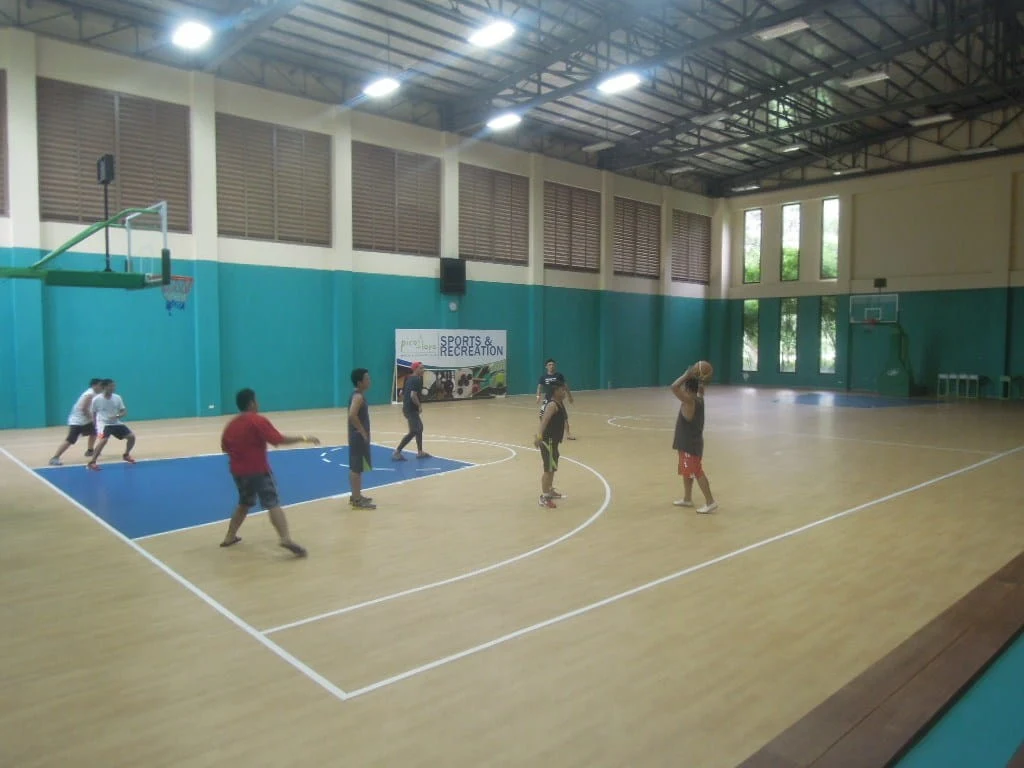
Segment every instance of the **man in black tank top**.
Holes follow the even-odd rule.
[[[680,406],[675,427],[673,447],[678,453],[678,474],[683,477],[685,498],[673,502],[677,506],[690,507],[694,506],[692,499],[693,484],[695,479],[705,498],[705,505],[696,511],[701,514],[709,514],[719,507],[712,494],[709,483],[702,466],[704,447],[703,435],[705,415],[704,392],[703,382],[698,377],[696,366],[692,366],[673,383],[671,389],[680,402]]]
[[[551,399],[545,403],[534,445],[539,449],[542,461],[542,493],[539,499],[539,506],[547,508],[555,508],[554,498],[566,498],[553,487],[554,475],[558,468],[559,446],[565,432],[566,414],[563,405],[566,394],[565,383],[557,382],[552,385]]]
[[[364,394],[371,384],[369,372],[364,368],[357,368],[351,372],[351,380],[355,388],[350,395],[347,420],[348,424],[349,459],[351,493],[350,504],[354,508],[373,509],[377,508],[371,498],[361,495],[361,476],[363,472],[372,470],[370,428],[368,405]]]

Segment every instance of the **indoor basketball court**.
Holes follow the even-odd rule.
[[[567,444],[557,482],[568,498],[537,514],[538,455],[528,442],[536,409],[529,398],[428,408],[425,446],[437,458],[397,465],[387,459],[402,431],[399,414],[387,406],[373,409],[376,469],[366,477],[378,510],[347,509],[341,413],[332,411],[270,414],[283,432],[317,432],[323,446],[274,451],[272,458],[295,538],[310,548],[309,560],[293,560],[278,547],[264,515],[245,522],[242,543],[227,551],[216,548],[235,499],[222,457],[215,457],[221,419],[138,423],[139,463],[109,462],[100,473],[45,465],[59,429],[5,432],[3,484],[18,513],[7,522],[6,557],[31,558],[33,579],[6,583],[8,626],[52,627],[51,631],[9,636],[5,658],[51,711],[41,718],[31,708],[7,715],[6,762],[34,765],[33,745],[47,744],[46,764],[64,752],[77,764],[120,764],[119,753],[157,765],[200,761],[287,761],[300,743],[304,759],[351,764],[523,763],[733,766],[874,663],[1018,553],[1023,534],[1016,480],[1024,464],[1021,410],[994,402],[914,404],[878,397],[709,387],[707,396],[707,470],[721,507],[714,516],[672,506],[681,491],[670,446],[676,401],[664,390],[580,394],[571,412],[578,440]],[[79,661],[58,677],[35,678],[70,655]]]

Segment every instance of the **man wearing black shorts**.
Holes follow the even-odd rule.
[[[423,442],[422,403],[420,399],[420,394],[423,388],[422,363],[415,361],[412,365],[411,375],[406,377],[402,391],[402,409],[410,430],[402,439],[392,457],[396,461],[405,461],[402,451],[414,438],[417,445],[417,459],[430,458],[430,454],[423,451]]]
[[[372,471],[370,424],[368,405],[364,394],[371,385],[370,373],[364,368],[357,368],[351,372],[351,381],[355,387],[350,396],[348,412],[348,430],[350,483],[351,487],[350,504],[354,508],[371,509],[377,508],[371,498],[362,495],[362,485],[361,478],[363,471]]]
[[[259,414],[255,392],[247,387],[236,394],[236,404],[240,413],[223,430],[221,443],[222,451],[229,456],[229,467],[238,492],[238,504],[229,524],[225,538],[220,546],[228,547],[242,541],[237,532],[257,499],[268,511],[271,522],[279,536],[279,545],[301,558],[308,554],[305,549],[291,540],[285,515],[281,508],[276,485],[267,456],[267,443],[277,446],[304,442],[319,446],[320,442],[316,437],[304,436],[287,437],[281,434],[266,417]]]
[[[85,457],[93,456],[96,439],[96,430],[91,408],[92,401],[103,389],[103,380],[94,377],[90,382],[89,386],[80,396],[72,408],[67,420],[68,428],[67,436],[49,462],[50,466],[59,466],[63,463],[59,460],[63,453],[83,435],[89,437]]]
[[[567,391],[565,383],[556,382],[552,386],[552,398],[545,403],[539,431],[534,440],[534,445],[539,449],[542,460],[542,493],[539,498],[539,506],[547,508],[557,508],[554,499],[566,497],[553,487],[554,475],[558,468],[559,448],[566,427],[566,415],[563,404]]]
[[[545,372],[538,381],[537,396],[537,402],[541,404],[541,414],[543,414],[546,403],[551,400],[554,386],[559,383],[564,386],[570,403],[574,402],[571,390],[562,373],[556,370],[557,362],[551,358],[546,361]],[[567,411],[565,411],[565,423],[566,439],[574,441],[569,423]],[[565,407],[563,403],[563,412]]]

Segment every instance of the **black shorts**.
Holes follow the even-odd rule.
[[[557,472],[558,468],[558,461],[560,457],[559,449],[560,441],[544,440],[539,448],[544,472]]]
[[[404,414],[408,424],[410,433],[421,433],[423,430],[423,424],[421,414],[417,411]]]
[[[69,428],[66,440],[69,444],[75,444],[81,435],[91,436],[96,434],[95,426],[92,422],[87,424],[77,425],[69,425]]]
[[[239,495],[238,502],[239,506],[251,507],[255,505],[257,498],[264,508],[269,509],[279,505],[279,498],[275,480],[271,474],[259,474],[255,475],[233,476]]]
[[[117,424],[115,425],[108,425],[104,427],[101,437],[106,438],[113,437],[119,440],[124,440],[133,434],[131,431],[125,424]]]
[[[372,470],[372,464],[370,446],[360,435],[350,435],[349,442],[349,463],[350,471],[357,474]]]

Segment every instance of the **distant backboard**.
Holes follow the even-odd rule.
[[[850,296],[850,324],[878,323],[892,324],[898,322],[899,308],[898,294],[861,294]]]

